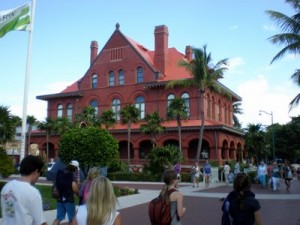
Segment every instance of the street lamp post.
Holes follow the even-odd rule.
[[[274,134],[273,119],[273,112],[271,111],[270,113],[263,110],[259,110],[259,114],[260,116],[263,112],[264,113],[268,115],[271,116],[272,133],[272,155],[274,161],[275,159],[275,154],[274,156],[275,148],[275,143]]]

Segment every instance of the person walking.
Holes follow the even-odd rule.
[[[164,185],[160,193],[160,196],[164,196],[162,197],[168,200],[166,201],[170,201],[171,207],[171,224],[169,225],[182,225],[182,223],[181,218],[184,216],[186,209],[184,206],[183,195],[180,191],[177,190],[179,180],[175,171],[171,170],[167,170],[163,175],[163,179]],[[177,191],[172,192],[169,196],[168,193],[171,189],[176,189]]]
[[[285,159],[283,170],[283,175],[285,182],[287,192],[288,191],[290,190],[291,182],[293,176],[292,174],[292,170],[289,160]]]
[[[229,185],[229,181],[230,167],[228,161],[226,161],[224,167],[223,171],[224,173],[225,180],[227,185]]]
[[[74,193],[78,194],[79,188],[78,183],[78,179],[76,175],[76,171],[78,171],[79,164],[76,160],[72,160],[66,167],[64,170],[60,170],[57,172],[56,179],[56,185],[59,192],[59,197],[57,200],[57,214],[55,219],[52,224],[53,225],[59,225],[61,221],[65,219],[66,214],[67,214],[69,221],[69,223],[71,223],[75,215],[75,204]]]
[[[240,166],[238,160],[236,160],[236,162],[234,166],[234,176],[236,176],[239,172],[240,174]]]
[[[41,157],[37,156],[30,155],[26,157],[21,161],[20,168],[21,180],[12,180],[5,184],[1,191],[2,225],[47,225],[43,210],[42,200],[40,192],[33,186],[41,175],[41,172],[44,166],[44,163]]]
[[[270,185],[275,193],[276,189],[277,191],[279,187],[280,174],[280,170],[278,166],[276,161],[274,162],[273,163],[271,174],[271,185]]]
[[[209,186],[211,175],[211,166],[208,160],[206,160],[206,162],[203,168],[203,170],[205,181],[205,188],[208,188]]]
[[[80,201],[80,205],[86,203],[87,198],[92,182],[96,177],[100,176],[100,172],[98,167],[92,167],[89,171],[87,177],[87,178],[82,184],[79,191],[79,198],[81,199]]]
[[[257,176],[258,178],[262,188],[266,188],[266,181],[267,171],[267,167],[263,161],[261,161],[260,165],[258,167],[257,172]]]
[[[223,213],[229,213],[231,222],[230,224],[237,225],[262,225],[261,218],[261,213],[260,211],[261,207],[259,201],[255,198],[255,194],[251,190],[251,181],[248,175],[244,173],[238,173],[234,180],[234,190],[228,194],[223,203],[222,207]]]
[[[191,170],[191,174],[193,186],[193,188],[195,187],[199,187],[199,184],[200,174],[203,174],[200,171],[200,169],[198,163],[199,162],[195,162],[195,164],[192,168]]]
[[[72,225],[121,225],[121,218],[120,214],[116,209],[117,199],[114,193],[114,190],[112,184],[109,179],[103,176],[98,176],[93,180],[91,185],[90,192],[87,199],[86,204],[79,206],[75,217],[71,224]]]

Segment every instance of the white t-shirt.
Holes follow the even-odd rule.
[[[226,164],[225,164],[224,168],[224,172],[225,174],[229,174],[230,172],[230,166]]]
[[[41,196],[38,190],[33,186],[27,182],[12,180],[6,184],[3,188],[1,192],[2,221],[3,225],[40,225],[46,222],[43,211],[42,202]]]
[[[266,165],[259,165],[257,172],[258,177],[259,176],[268,174],[267,173],[267,169]]]
[[[87,225],[87,208],[85,204],[80,206],[79,205],[76,216],[77,225]],[[119,214],[119,212],[118,211],[114,211],[110,217],[108,222],[104,224],[107,225],[113,225],[116,218]]]

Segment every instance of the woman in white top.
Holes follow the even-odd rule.
[[[103,176],[99,176],[93,180],[92,184],[90,188],[90,191],[88,195],[86,204],[78,207],[77,213],[75,219],[73,219],[72,224],[73,225],[121,225],[121,219],[120,215],[118,211],[116,211],[116,207],[117,199],[114,193],[113,187],[109,179]]]

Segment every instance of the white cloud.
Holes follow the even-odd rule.
[[[235,58],[231,58],[227,61],[229,61],[228,64],[228,70],[230,70],[232,72],[236,71],[235,70],[242,65],[245,65],[245,62],[243,58],[241,57],[233,57]]]
[[[242,83],[238,88],[238,93],[243,99],[241,108],[243,109],[244,114],[238,116],[243,127],[246,127],[249,123],[254,124],[260,123],[266,125],[270,125],[272,116],[267,114],[273,114],[273,122],[275,123],[284,124],[290,121],[290,116],[296,116],[300,115],[300,106],[296,108],[289,114],[289,103],[296,95],[297,89],[288,81],[280,84],[280,86],[271,86],[267,79],[263,76],[259,76],[257,79],[249,80]],[[259,110],[266,111],[261,116],[259,114]]]

